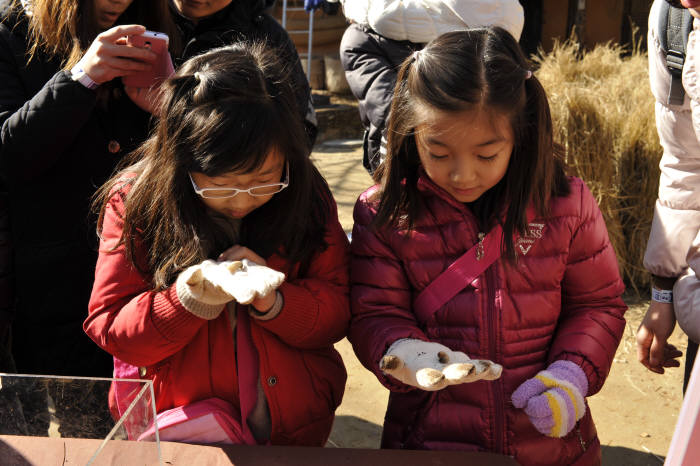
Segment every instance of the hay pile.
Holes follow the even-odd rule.
[[[626,55],[620,46],[608,44],[581,53],[578,44],[569,41],[555,45],[551,53],[534,58],[539,69],[535,73],[548,93],[554,122],[555,138],[567,148],[567,160],[571,173],[584,179],[598,201],[607,225],[610,237],[618,258],[621,274],[629,287],[644,292],[649,284],[649,274],[644,269],[642,263],[658,188],[659,170],[658,165],[662,152],[656,131],[654,116],[654,100],[649,87],[647,55],[637,47]]]

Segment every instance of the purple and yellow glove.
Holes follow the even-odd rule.
[[[535,377],[527,380],[516,389],[512,396],[512,402],[516,408],[523,408],[532,423],[538,431],[550,437],[563,437],[571,431],[577,422],[585,413],[586,408],[584,398],[588,390],[588,381],[584,372],[578,365],[570,361],[558,360],[549,365],[547,369],[537,373]]]

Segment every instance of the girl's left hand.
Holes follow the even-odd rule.
[[[159,86],[155,86],[148,88],[140,88],[128,86],[124,86],[124,89],[129,98],[139,107],[143,110],[151,114],[155,113],[159,105],[162,94]]]

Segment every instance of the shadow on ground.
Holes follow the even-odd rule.
[[[347,415],[338,415],[335,419],[332,433],[327,443],[326,447],[345,448],[366,448],[375,449],[379,447],[382,429],[380,425],[375,424],[359,417]]]
[[[655,456],[655,455],[646,452],[618,446],[602,446],[602,464],[606,466],[615,466],[619,465],[632,466],[658,466],[663,464],[664,458]]]

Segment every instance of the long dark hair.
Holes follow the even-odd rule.
[[[217,176],[232,171],[250,172],[262,166],[271,150],[279,151],[289,164],[289,187],[242,219],[240,243],[264,257],[277,253],[303,268],[312,255],[325,248],[325,227],[331,203],[330,191],[325,181],[310,161],[302,119],[297,109],[289,71],[282,66],[277,54],[260,44],[239,43],[202,54],[188,60],[163,86],[163,97],[157,124],[151,136],[130,158],[131,164],[115,175],[99,192],[96,204],[99,208],[98,232],[100,232],[106,206],[116,190],[126,183],[132,185],[126,197],[123,232],[118,245],[124,244],[127,256],[136,267],[152,276],[155,289],[166,288],[184,268],[216,255],[231,246],[230,241],[210,217],[203,203],[190,185],[189,172],[194,171],[210,176]],[[148,251],[147,264],[135,256],[137,240]]]
[[[417,111],[422,106],[446,112],[459,112],[481,108],[508,117],[514,133],[514,147],[506,173],[499,183],[469,205],[483,228],[489,228],[500,222],[504,232],[503,250],[509,259],[515,259],[513,236],[516,231],[525,234],[527,225],[526,210],[531,203],[540,215],[547,216],[551,196],[566,195],[569,189],[564,170],[563,149],[553,141],[552,124],[549,106],[545,92],[537,78],[531,74],[529,65],[518,44],[508,32],[498,26],[448,33],[440,36],[405,60],[399,72],[388,123],[388,137],[387,158],[374,175],[375,181],[382,184],[375,226],[394,224],[412,228],[423,207],[417,186],[420,170],[420,162],[413,129],[420,124],[421,112]]]
[[[32,59],[39,50],[51,57],[60,59],[65,69],[69,69],[78,62],[92,42],[100,32],[95,15],[93,0],[32,0],[28,7],[31,11],[31,15],[24,15],[22,11],[24,7],[19,0],[13,0],[12,9],[14,13],[28,19],[29,41],[28,60]],[[170,52],[176,56],[181,52],[181,41],[171,15],[167,0],[134,0],[114,24],[140,24],[150,29],[168,34],[170,41]]]

